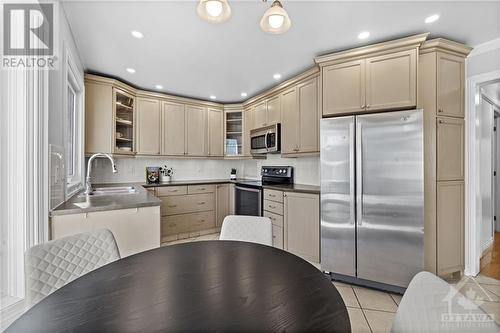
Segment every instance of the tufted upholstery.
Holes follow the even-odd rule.
[[[120,255],[113,235],[110,230],[103,229],[90,232],[78,234],[50,241],[33,247],[28,250],[25,255],[25,266],[26,296],[27,300],[30,304],[34,304],[64,285],[85,274],[120,258]]]
[[[225,216],[222,226],[219,240],[234,240],[258,243],[266,245],[272,246],[272,225],[270,219],[266,217],[245,216],[235,215]]]

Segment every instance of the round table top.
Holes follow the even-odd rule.
[[[91,272],[59,289],[38,303],[11,325],[6,332],[119,332],[232,331],[311,331],[350,332],[350,323],[346,307],[338,291],[324,274],[304,260],[290,253],[271,247],[252,243],[231,241],[200,241],[159,248],[121,259]]]

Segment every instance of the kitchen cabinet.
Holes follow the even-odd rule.
[[[253,125],[252,129],[263,127],[267,125],[267,106],[266,101],[263,101],[253,106],[252,111]]]
[[[160,117],[160,102],[158,99],[142,98],[137,98],[137,154],[142,155],[160,155],[160,130],[161,126]]]
[[[417,48],[373,57],[366,58],[366,102],[365,109],[368,111],[409,108],[416,106],[417,66]]]
[[[226,216],[230,215],[230,184],[217,184],[216,187],[216,227],[221,227],[224,219]]]
[[[208,156],[212,156],[219,157],[224,155],[224,114],[223,110],[219,109],[208,108]]]
[[[437,182],[437,217],[438,221],[437,226],[437,271],[438,275],[443,275],[463,270],[464,266],[464,181],[452,181],[450,182]]]
[[[266,125],[268,124],[279,123],[281,120],[281,97],[279,94],[275,96],[268,99],[267,100],[267,118]]]
[[[161,207],[162,215],[175,215],[184,213],[188,213],[204,211],[215,211],[215,198],[214,193],[207,193],[205,194],[195,194],[180,196],[169,196],[160,198],[161,200]]]
[[[291,192],[284,192],[284,249],[309,261],[320,262],[320,220],[319,213],[320,211],[319,196],[315,194],[311,194]]]
[[[162,112],[161,149],[161,155],[174,156],[181,156],[185,155],[185,130],[186,126],[185,119],[185,108],[183,104],[168,102],[164,101],[162,103],[162,107],[161,114]]]
[[[439,117],[438,116],[437,121],[437,175],[437,181],[456,180],[464,180],[464,119]]]
[[[51,239],[56,239],[80,233],[101,229],[109,229],[114,235],[121,257],[126,257],[137,253],[156,248],[160,246],[160,210],[158,206],[146,207],[76,214],[64,215],[56,215],[51,217]]]
[[[102,152],[110,154],[113,153],[113,119],[113,89],[112,85],[90,81],[86,81],[85,88],[85,139],[85,152],[88,154]]]
[[[365,60],[361,59],[328,66],[322,68],[322,101],[323,116],[330,116],[349,113],[360,112],[365,110],[365,96],[366,92],[365,79]]]
[[[442,52],[437,53],[437,111],[439,116],[464,117],[464,57],[453,55]]]
[[[243,114],[243,137],[242,141],[243,147],[243,156],[251,156],[251,152],[250,151],[251,149],[250,132],[253,126],[253,114],[252,109],[244,109]]]
[[[185,105],[186,133],[186,155],[193,156],[205,156],[207,151],[206,147],[207,135],[206,108],[197,106],[189,105]]]
[[[281,153],[283,154],[296,153],[298,150],[299,142],[300,113],[297,104],[297,87],[290,88],[282,93],[282,106],[283,108],[282,113],[281,136]]]
[[[264,195],[263,216],[267,217],[271,220],[272,226],[272,245],[277,248],[284,249],[284,243],[283,220],[283,192],[281,191],[266,189],[264,189]]]
[[[225,125],[224,128],[224,155],[234,157],[239,156],[243,156],[244,154],[243,150],[245,130],[244,129],[244,118],[242,106],[238,105],[239,106],[231,106],[225,107],[224,112]]]
[[[272,227],[272,246],[276,248],[283,249],[284,245],[283,236],[283,228],[273,224]]]

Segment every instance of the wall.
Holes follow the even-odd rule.
[[[466,61],[467,67],[467,77],[469,77],[480,74],[487,73],[493,71],[500,70],[500,38],[499,38],[477,46],[470,54]]]

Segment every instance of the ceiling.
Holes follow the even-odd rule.
[[[427,1],[370,2],[348,1],[282,1],[292,20],[292,28],[285,35],[270,35],[260,31],[259,22],[264,12],[270,5],[259,0],[245,1],[229,0],[233,15],[228,22],[220,25],[213,25],[202,20],[196,14],[197,1],[74,1],[64,2],[64,8],[86,71],[100,73],[120,78],[138,87],[149,90],[156,90],[154,85],[162,85],[164,92],[208,100],[210,95],[216,95],[219,102],[237,102],[247,99],[240,96],[241,92],[246,92],[250,97],[276,84],[272,74],[280,73],[283,81],[312,66],[314,57],[322,54],[424,32],[430,32],[432,37],[444,37],[473,46],[500,37],[500,2],[458,1],[431,2]],[[431,24],[425,24],[423,19],[437,12],[441,19]],[[361,31],[369,31],[372,35],[362,42],[356,38]],[[143,39],[133,38],[130,33],[133,29],[144,33]],[[137,72],[132,74],[125,71],[130,66]]]

